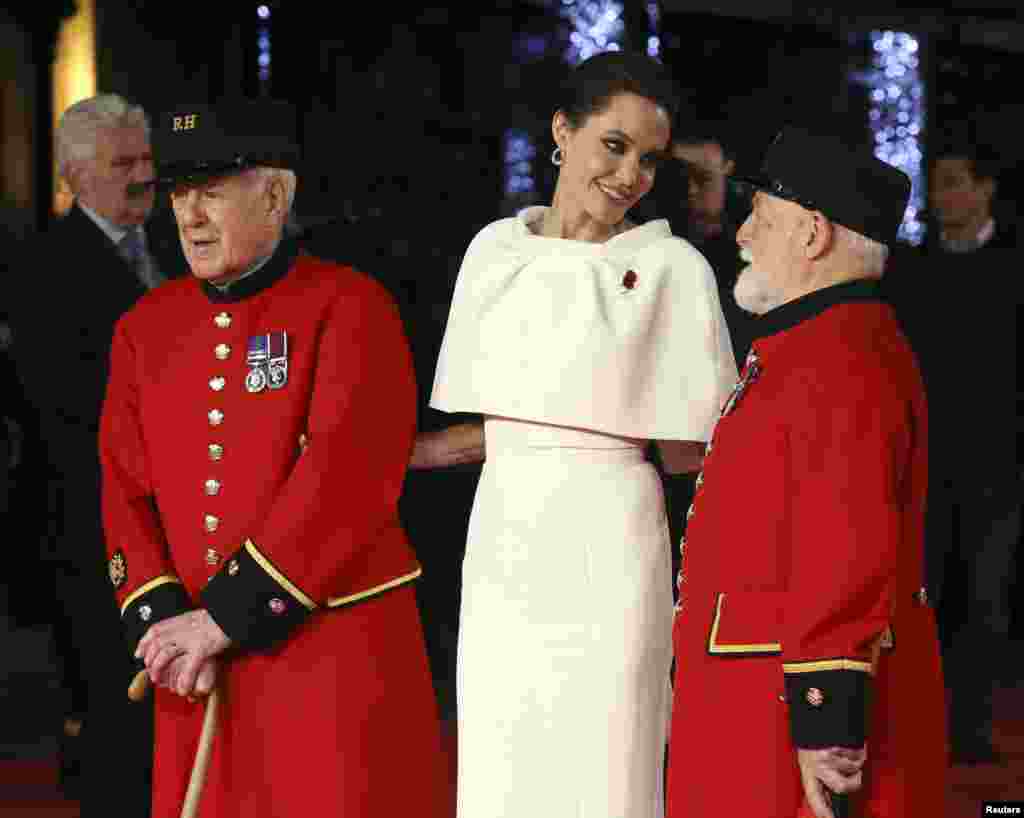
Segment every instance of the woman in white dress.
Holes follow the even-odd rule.
[[[663,458],[676,470],[693,469],[736,372],[711,270],[701,255],[660,220],[635,227],[626,212],[651,189],[658,163],[668,150],[674,106],[670,82],[659,64],[643,56],[607,52],[574,68],[552,126],[559,176],[551,207],[536,207],[486,226],[472,241],[460,271],[434,383],[432,406],[442,410],[480,413],[484,427],[468,425],[417,450],[418,466],[440,465],[487,452],[471,518],[464,567],[458,657],[458,818],[657,818],[663,811],[662,774],[668,712],[672,606],[669,537],[660,480],[643,453],[649,439],[665,443]]]

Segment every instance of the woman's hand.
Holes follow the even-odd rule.
[[[475,463],[483,461],[485,457],[485,443],[483,421],[458,424],[439,431],[420,433],[416,437],[409,465],[409,469],[426,469],[443,467],[466,463]]]
[[[697,441],[657,440],[656,442],[665,472],[670,475],[696,473],[702,468],[705,450],[705,444]]]

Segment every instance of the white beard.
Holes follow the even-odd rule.
[[[745,311],[756,315],[760,315],[772,309],[776,304],[764,275],[752,262],[741,270],[734,288],[733,295],[738,305]]]

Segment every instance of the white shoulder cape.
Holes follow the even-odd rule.
[[[499,220],[482,229],[470,244],[459,273],[434,381],[431,406],[444,411],[481,413],[594,430],[616,435],[648,439],[708,440],[718,414],[737,378],[733,353],[719,303],[717,287],[709,264],[691,244],[672,235],[666,220],[657,220],[629,230],[603,244],[539,237],[526,226],[541,215],[545,208],[529,208],[518,216]]]

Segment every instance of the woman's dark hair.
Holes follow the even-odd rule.
[[[613,97],[621,93],[632,93],[650,100],[665,110],[672,122],[676,119],[679,103],[669,72],[662,64],[644,54],[623,52],[602,52],[582,62],[572,70],[562,87],[558,107],[566,116],[572,129],[581,127],[590,115],[601,112],[606,109]]]

